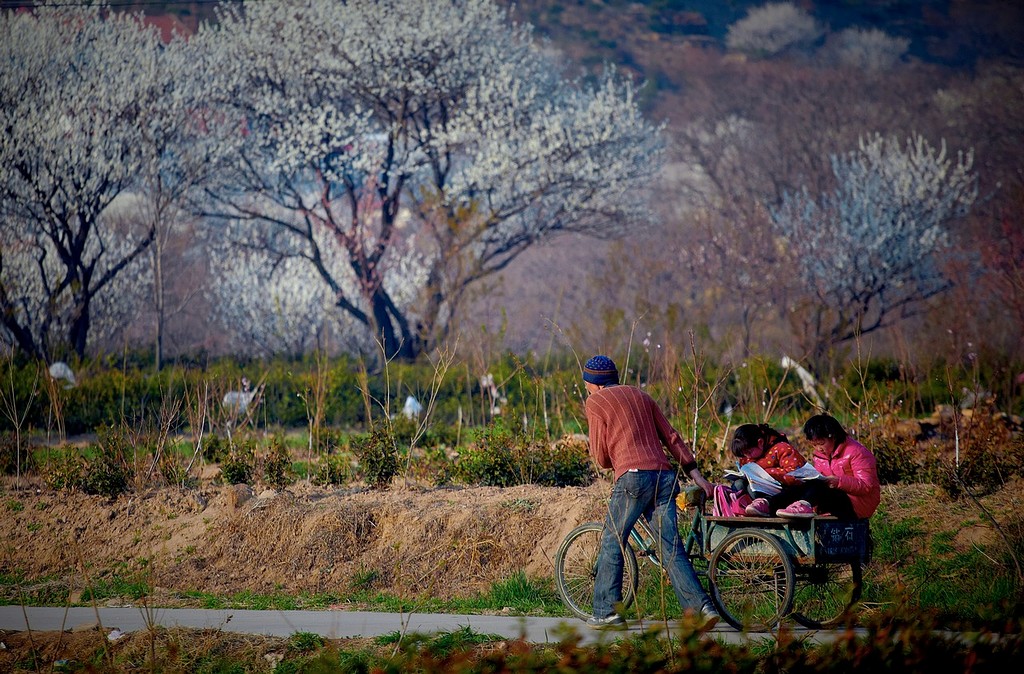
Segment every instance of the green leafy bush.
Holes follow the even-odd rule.
[[[125,426],[104,426],[99,429],[97,445],[93,449],[93,458],[87,462],[81,488],[87,493],[101,495],[112,498],[128,491],[133,475],[130,458],[133,452],[132,441]]]
[[[521,483],[521,468],[515,459],[517,440],[516,434],[499,420],[491,423],[483,432],[480,438],[459,453],[454,472],[456,480],[463,483],[505,487]]]
[[[109,498],[115,498],[129,490],[130,482],[130,476],[128,470],[117,462],[108,460],[89,462],[82,484],[82,488],[85,493],[105,496]]]
[[[886,438],[879,438],[870,441],[870,447],[875,456],[879,478],[882,484],[912,483],[918,481],[922,471],[922,466],[915,457],[917,453],[913,442],[900,442],[896,439]]]
[[[587,446],[584,441],[569,436],[558,441],[551,447],[538,443],[528,446],[518,453],[519,471],[528,482],[539,485],[560,487],[567,486],[584,486],[593,482],[595,475]]]
[[[288,647],[289,651],[298,652],[309,652],[314,651],[324,646],[325,640],[320,635],[309,632],[295,632],[288,640]]]
[[[202,442],[202,453],[205,460],[214,463],[223,463],[230,457],[230,447],[226,439],[213,433],[204,435]]]
[[[48,487],[55,490],[70,490],[81,489],[83,485],[86,466],[86,462],[79,449],[71,446],[64,446],[47,455],[42,468],[44,480]]]
[[[22,441],[20,448],[15,433],[9,431],[0,433],[0,473],[8,475],[15,475],[20,470],[22,474],[35,468],[32,450]]]
[[[373,488],[387,488],[398,471],[398,455],[393,434],[379,424],[368,434],[354,437],[352,441],[352,450],[358,461],[359,473],[364,480]]]
[[[351,461],[349,455],[335,454],[321,455],[313,470],[312,479],[314,483],[322,486],[335,485],[341,485],[347,483],[352,477]]]
[[[547,486],[584,486],[591,483],[595,476],[585,441],[568,435],[550,446],[547,442],[528,438],[516,424],[510,427],[499,419],[487,426],[479,437],[459,453],[451,477],[460,483],[502,487],[523,484],[535,484]]]
[[[246,440],[230,451],[228,457],[221,465],[221,471],[222,479],[228,484],[247,484],[251,482],[255,469],[255,459],[256,453],[255,442],[251,440]]]
[[[282,490],[294,481],[294,476],[292,472],[290,455],[282,437],[278,436],[273,439],[269,450],[263,461],[263,478],[268,485],[278,490]]]

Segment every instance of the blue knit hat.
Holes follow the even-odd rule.
[[[619,378],[618,372],[615,364],[609,357],[602,355],[596,355],[588,360],[584,367],[583,376],[584,381],[600,386],[604,386],[618,384]]]

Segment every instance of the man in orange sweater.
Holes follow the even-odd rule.
[[[686,554],[677,526],[676,497],[679,493],[678,474],[688,475],[710,497],[714,488],[701,474],[690,449],[652,398],[636,387],[620,385],[616,366],[610,358],[599,354],[586,362],[583,373],[587,394],[585,412],[589,427],[590,453],[599,467],[613,470],[614,481],[595,579],[593,615],[586,623],[595,628],[624,627],[626,621],[615,611],[622,598],[623,546],[628,545],[629,533],[640,516],[645,516],[658,536],[658,553],[682,608],[695,614],[703,629],[711,629],[720,617],[700,583]],[[669,460],[669,454],[680,465],[677,470]]]

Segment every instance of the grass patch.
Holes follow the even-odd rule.
[[[312,652],[324,646],[325,640],[318,634],[307,632],[296,632],[288,639],[288,647],[290,651],[301,652]]]
[[[84,589],[81,595],[81,604],[88,604],[95,601],[113,598],[127,598],[133,600],[138,600],[152,594],[152,589],[149,583],[135,578],[128,578],[116,575],[109,578],[98,579],[93,582],[92,586]]]
[[[29,580],[22,571],[8,572],[0,575],[0,604],[7,605],[48,606],[60,606],[66,604],[70,592],[66,579],[56,576],[46,576]]]
[[[553,581],[549,579],[530,579],[521,571],[508,578],[493,584],[489,592],[470,599],[462,600],[454,600],[451,604],[455,612],[470,613],[490,610],[507,611],[522,615],[568,615],[554,589]]]
[[[396,631],[376,638],[375,643],[382,645],[399,645],[404,652],[417,652],[435,657],[443,658],[448,657],[457,652],[470,650],[480,645],[497,642],[504,642],[508,638],[501,635],[477,633],[468,626],[465,626],[453,631],[441,632],[429,635],[418,634],[408,634],[404,635]]]

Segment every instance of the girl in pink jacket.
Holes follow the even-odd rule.
[[[840,423],[830,415],[820,414],[812,417],[804,424],[803,433],[813,449],[813,465],[826,479],[812,481],[819,486],[808,491],[804,498],[777,512],[778,516],[795,517],[813,517],[816,508],[819,514],[827,513],[844,520],[865,519],[872,515],[880,502],[880,487],[875,458],[871,451],[855,440],[849,437]]]

